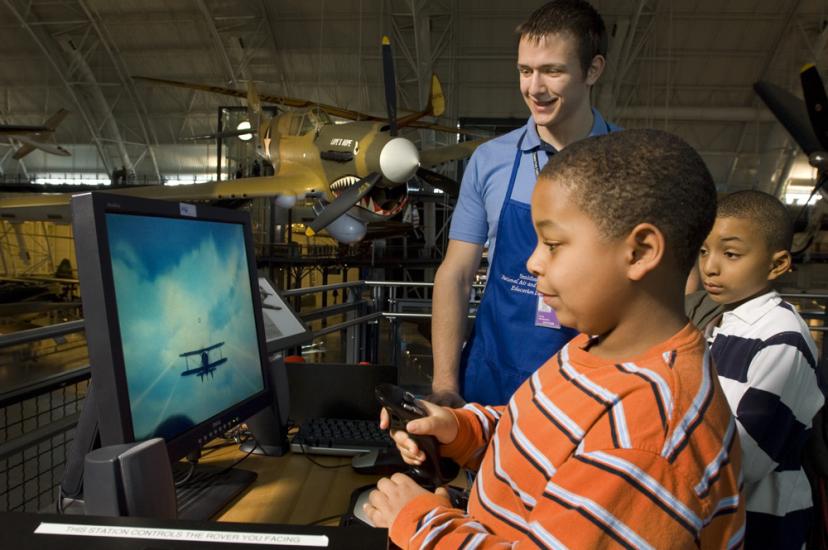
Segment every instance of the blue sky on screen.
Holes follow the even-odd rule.
[[[163,421],[174,418],[178,424],[201,422],[261,389],[262,383],[253,308],[241,225],[200,220],[164,218],[119,214],[106,214],[118,314],[122,338],[135,437],[140,440],[154,435],[174,435],[156,432]],[[200,366],[200,357],[181,358],[180,354],[219,343],[225,343],[221,348],[211,351],[209,357],[211,362],[224,357],[228,360],[202,381],[197,375],[181,376],[183,370]]]

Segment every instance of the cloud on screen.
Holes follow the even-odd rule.
[[[196,423],[210,417],[260,389],[262,385],[257,342],[243,236],[240,225],[201,221],[119,215],[108,220],[113,270],[135,436],[139,439],[151,436],[164,420],[174,416],[184,416]],[[184,370],[202,366],[199,354],[183,359],[179,354],[204,348],[221,342],[225,345],[209,352],[210,363],[224,357],[228,360],[202,379],[197,375],[181,376]]]

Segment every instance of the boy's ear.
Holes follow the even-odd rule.
[[[627,246],[627,252],[626,256],[628,276],[629,280],[638,281],[643,279],[645,275],[657,267],[662,261],[665,254],[665,239],[663,234],[655,225],[648,223],[642,223],[634,227],[630,232],[625,242]]]
[[[790,252],[786,250],[776,251],[772,256],[771,268],[767,277],[768,281],[773,281],[790,270],[792,263],[792,258]]]
[[[585,76],[585,83],[590,86],[594,85],[598,80],[603,72],[606,64],[606,59],[601,55],[595,55],[592,60]]]

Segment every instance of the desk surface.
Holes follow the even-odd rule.
[[[339,516],[349,512],[350,498],[353,491],[363,486],[374,484],[381,476],[362,475],[352,471],[350,457],[310,456],[314,461],[327,466],[340,466],[336,468],[324,468],[313,463],[306,455],[289,453],[281,457],[269,457],[252,454],[236,467],[256,472],[259,478],[217,517],[218,521],[306,525],[333,516],[338,517],[318,524],[323,525],[338,525]],[[202,463],[219,466],[227,466],[244,456],[236,444],[216,449],[202,458]]]

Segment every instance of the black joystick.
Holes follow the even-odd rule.
[[[433,488],[444,485],[455,479],[459,472],[459,466],[454,461],[439,456],[438,440],[433,436],[409,434],[426,456],[425,460],[422,464],[417,466],[411,465],[408,473],[421,485]],[[405,431],[405,426],[409,421],[428,416],[427,412],[420,402],[410,393],[395,385],[389,384],[379,384],[375,390],[375,395],[382,406],[388,411],[390,418],[390,428]]]

